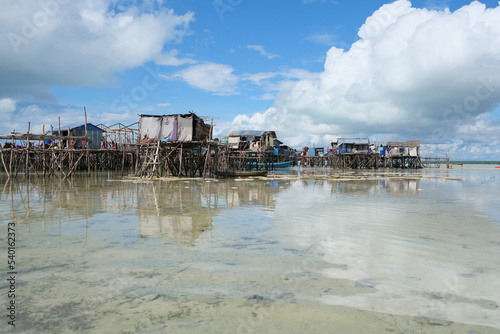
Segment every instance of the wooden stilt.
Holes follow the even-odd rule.
[[[45,135],[45,125],[42,125],[42,155],[43,153],[42,159],[43,163],[42,161],[43,176],[45,177],[46,173],[46,158]]]
[[[86,108],[84,107],[85,126],[85,140],[87,159],[87,166],[88,176],[92,175],[91,174],[91,167],[89,151],[88,135],[87,124],[87,117]]]
[[[30,126],[30,122],[28,122],[28,128],[26,140],[26,157],[25,172],[25,176],[28,177],[29,177],[29,138]]]
[[[12,170],[12,166],[14,158],[14,143],[15,145],[14,137],[12,137],[11,146],[11,152],[9,164],[9,174],[12,175],[13,175]],[[14,133],[15,131],[16,130],[11,131]]]
[[[7,167],[4,159],[3,150],[0,150],[1,158],[3,165],[5,171],[7,175],[7,178],[10,179],[10,173]]]
[[[182,176],[182,167],[183,151],[183,146],[181,143],[180,147],[179,160],[179,164],[178,175],[179,177]]]

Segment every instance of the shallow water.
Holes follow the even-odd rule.
[[[39,333],[306,333],[500,333],[500,205],[500,171],[492,166],[411,171],[341,171],[317,169],[301,169],[297,180],[297,169],[289,169],[290,178],[237,180],[134,180],[111,174],[65,180],[57,179],[1,180],[0,208],[2,213],[0,243],[7,258],[7,223],[16,222],[16,326],[14,331],[3,314],[0,332]],[[9,284],[1,283],[0,292],[7,306]],[[4,263],[4,277],[9,270]]]

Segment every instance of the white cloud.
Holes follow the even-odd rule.
[[[260,72],[262,73],[251,74],[247,74],[243,75],[243,79],[251,81],[254,84],[259,86],[263,84],[267,80],[275,78],[281,74],[277,72]]]
[[[196,60],[188,58],[179,58],[177,57],[179,53],[177,49],[173,49],[171,50],[163,53],[155,57],[155,62],[160,65],[173,66],[178,66],[188,64],[192,64],[196,63]]]
[[[493,147],[500,147],[500,123],[492,121],[488,114],[483,114],[478,116],[470,123],[461,125],[457,130],[457,133],[465,142],[475,144],[487,144]]]
[[[127,114],[122,113],[118,114],[109,112],[102,112],[95,115],[92,119],[98,120],[99,123],[93,125],[103,124],[107,126],[110,126],[116,123],[121,123],[127,125],[134,123],[138,121],[137,113],[125,113]],[[138,109],[138,113],[142,113],[142,111]]]
[[[214,122],[213,138],[222,138],[226,136],[232,131],[231,126],[232,122],[228,121],[217,121],[215,124]]]
[[[8,119],[11,117],[13,113],[16,109],[16,101],[10,98],[3,98],[1,99],[0,100],[0,116],[1,116],[3,120]]]
[[[177,50],[165,51],[167,43],[178,43],[189,33],[189,25],[194,19],[194,14],[190,12],[180,15],[175,14],[172,10],[162,8],[150,12],[134,5],[115,7],[116,1],[111,0],[95,1],[66,1],[58,0],[42,2],[35,0],[25,0],[20,3],[0,2],[0,31],[5,32],[5,38],[0,39],[0,91],[4,94],[28,95],[48,99],[52,96],[51,89],[54,85],[65,86],[80,86],[106,83],[114,73],[141,65],[152,60],[157,60],[160,64],[173,65],[192,63],[191,59],[177,58]],[[149,1],[148,6],[156,6],[154,2]]]
[[[312,35],[311,35],[305,38],[305,40],[318,44],[327,46],[331,46],[335,44],[337,41],[337,37],[335,34],[325,33],[320,33]]]
[[[266,92],[259,97],[263,100],[275,99],[277,93],[293,87],[297,81],[304,80],[315,80],[319,77],[317,73],[312,73],[308,71],[300,69],[290,68],[292,69],[284,69],[279,72],[264,72],[252,74],[246,74],[242,75],[242,80],[247,80],[251,82],[255,85],[263,87]]]
[[[181,79],[193,87],[219,95],[228,95],[237,94],[237,85],[239,81],[239,77],[232,73],[234,70],[231,66],[223,64],[218,64],[210,62],[206,63],[194,65],[180,71],[170,76],[162,75],[159,76],[167,80]]]
[[[333,47],[329,50],[323,72],[304,75],[299,80],[288,80],[280,89],[273,107],[266,111],[251,116],[239,115],[234,121],[234,127],[241,126],[278,130],[280,136],[297,142],[296,138],[301,138],[299,145],[311,144],[313,139],[341,134],[374,135],[378,134],[396,136],[391,139],[420,139],[427,142],[445,142],[457,137],[466,137],[464,125],[472,122],[478,127],[486,121],[478,116],[490,113],[500,101],[500,7],[487,9],[484,5],[476,1],[454,12],[412,8],[409,1],[401,0],[383,6],[372,15],[359,30],[360,39],[347,51]],[[491,134],[497,134],[498,128],[498,123],[490,128]],[[467,133],[472,133],[472,129],[467,127]]]
[[[240,115],[236,116],[231,125],[231,130],[273,130],[278,131],[279,138],[293,147],[300,147],[304,145],[324,143],[328,143],[336,138],[335,128],[327,124],[315,124],[308,115],[290,114],[286,111],[282,111],[272,107],[264,112],[255,113],[251,116],[245,115]]]
[[[3,121],[0,125],[0,134],[5,134],[10,133],[14,129],[18,132],[26,132],[28,128],[28,121],[30,124],[30,133],[42,133],[43,128],[47,132],[51,130],[51,125],[56,132],[60,124],[62,129],[82,125],[85,121],[83,107],[30,104],[29,105],[19,106],[9,115],[2,113],[3,117]],[[102,123],[108,126],[117,123],[121,123],[127,125],[137,122],[137,112],[142,113],[144,110],[134,110],[134,112],[124,113],[98,112],[94,113],[92,117],[88,118],[88,122],[97,125]],[[87,108],[87,116],[93,112],[92,108]],[[3,98],[0,102],[0,113],[2,110],[2,104]]]
[[[28,121],[30,124],[30,133],[42,133],[43,125],[45,125],[45,132],[51,131],[51,124],[56,131],[59,125],[59,117],[60,119],[61,127],[74,126],[83,124],[85,119],[84,116],[83,109],[72,107],[60,107],[54,108],[53,106],[49,107],[42,106],[35,104],[28,105],[16,108],[15,115],[13,112],[10,118],[4,118],[0,128],[3,134],[10,133],[13,129],[17,132],[26,132],[28,128]]]
[[[264,47],[261,45],[247,45],[247,49],[252,50],[259,52],[262,56],[266,57],[269,59],[278,58],[279,56],[280,55],[270,53],[266,51]]]

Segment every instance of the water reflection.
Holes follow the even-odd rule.
[[[151,181],[114,178],[108,174],[95,177],[78,177],[71,179],[52,179],[4,180],[1,201],[3,212],[10,212],[10,220],[17,224],[26,225],[29,231],[32,224],[40,223],[43,229],[56,227],[59,235],[76,233],[75,222],[78,226],[85,225],[85,231],[83,245],[87,243],[89,222],[94,228],[98,228],[93,222],[103,219],[99,215],[111,214],[136,214],[138,223],[138,236],[145,238],[151,237],[164,239],[180,245],[192,246],[202,233],[211,230],[214,217],[220,214],[221,210],[228,210],[247,205],[260,206],[272,211],[274,209],[275,197],[278,192],[289,187],[290,182],[285,180],[248,180],[242,181],[228,180],[219,182],[211,180],[166,181],[162,180]]]
[[[494,277],[499,274],[498,250],[499,230],[496,223],[500,217],[492,213],[497,206],[491,199],[492,192],[500,190],[497,181],[486,183],[475,182],[475,177],[461,181],[453,172],[439,173],[440,178],[386,178],[378,180],[350,181],[298,181],[290,191],[281,193],[276,204],[274,219],[282,243],[293,243],[294,249],[315,250],[302,261],[301,269],[306,272],[319,272],[328,279],[352,281],[352,290],[321,294],[319,299],[327,304],[400,315],[423,316],[438,324],[458,322],[499,326],[496,314],[500,305],[499,282]],[[298,193],[301,201],[295,199]]]
[[[96,214],[104,211],[104,207],[99,197],[91,193],[90,188],[90,183],[75,182],[71,180],[59,180],[55,182],[49,179],[35,179],[18,182],[17,180],[4,180],[3,189],[1,195],[2,212],[10,212],[10,220],[16,224],[27,225],[29,231],[33,223],[41,223],[42,230],[57,225],[60,234],[62,223],[68,224],[75,219],[83,219],[87,222],[88,218]]]
[[[154,237],[168,239],[179,244],[193,246],[196,239],[205,231],[211,230],[214,216],[219,215],[221,210],[232,209],[242,205],[254,205],[263,206],[272,210],[274,205],[274,196],[280,189],[284,189],[289,185],[289,181],[276,181],[262,182],[245,181],[239,182],[231,181],[217,182],[198,180],[192,181],[168,182],[159,182],[147,184],[141,183],[137,184],[138,198],[137,208],[139,220],[139,233],[141,237]]]
[[[348,182],[344,181],[338,181],[332,182],[332,193],[341,194],[350,194],[359,193],[367,195],[379,193],[382,191],[388,194],[397,196],[401,195],[408,196],[418,196],[419,183],[420,179],[381,179],[377,180],[351,181]]]
[[[237,332],[240,319],[255,319],[253,305],[269,305],[275,313],[250,329],[256,332],[273,332],[288,325],[290,315],[296,328],[317,324],[324,327],[312,332],[327,332],[334,326],[329,320],[336,315],[357,332],[370,332],[356,329],[363,318],[381,332],[390,327],[393,332],[433,331],[439,327],[442,334],[451,331],[454,320],[459,332],[468,332],[458,322],[500,327],[496,315],[500,304],[498,248],[500,235],[497,200],[500,184],[483,173],[481,177],[457,181],[457,172],[449,171],[437,180],[435,171],[402,177],[396,173],[360,173],[355,181],[352,177],[355,173],[345,173],[350,180],[331,179],[307,180],[209,180],[153,181],[124,179],[110,175],[69,180],[37,179],[3,182],[0,205],[4,220],[17,222],[21,241],[24,319],[25,328],[64,332],[64,328],[114,328],[125,333],[136,324],[144,325],[144,332],[172,330],[193,326],[193,332]],[[304,317],[305,312],[311,312],[311,318]],[[366,310],[362,318],[358,310]]]
[[[214,215],[217,215],[219,208],[218,198],[214,198],[205,192],[206,188],[201,184],[194,182],[181,183],[177,182],[157,182],[149,184],[137,184],[138,198],[137,208],[139,223],[139,235],[142,237],[156,237],[168,239],[180,244],[193,245],[195,240],[206,230],[210,230]]]

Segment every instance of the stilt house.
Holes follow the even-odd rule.
[[[159,141],[187,142],[209,140],[212,136],[212,129],[211,125],[207,125],[200,117],[193,113],[187,114],[159,115],[140,115],[139,132],[140,142]]]

